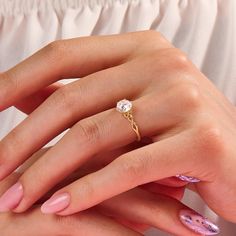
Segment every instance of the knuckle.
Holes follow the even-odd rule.
[[[194,80],[194,70],[193,65],[189,59],[188,58],[186,54],[179,49],[172,47],[174,48],[169,48],[164,51],[166,52],[163,52],[163,56],[165,59],[165,70],[169,69],[168,70],[171,76],[175,78],[176,77],[176,73],[178,73],[178,77],[185,78],[189,80]],[[174,73],[174,77],[173,75]]]
[[[176,86],[175,87],[173,92],[178,99],[181,104],[181,108],[182,106],[187,112],[191,111],[195,111],[200,109],[202,103],[201,96],[200,88],[195,84],[183,81],[184,82],[180,82],[180,84]]]
[[[151,30],[145,30],[141,31],[138,31],[130,34],[133,34],[136,38],[136,40],[137,38],[142,45],[145,41],[147,42],[148,41],[152,42],[153,40],[156,41],[158,40],[159,41],[162,37],[161,33],[159,31]]]
[[[19,83],[18,76],[16,76],[16,74],[12,71],[14,70],[6,72],[1,75],[1,80],[3,84],[6,89],[4,90],[8,93],[9,93],[15,94],[19,89]],[[14,93],[13,92],[14,90]]]
[[[179,79],[189,81],[193,81],[196,83],[194,75],[193,65],[192,64],[185,54],[178,49],[177,48],[165,47],[162,49],[155,49],[153,50],[149,53],[145,55],[145,57],[149,66],[149,70],[151,70],[151,74],[158,75],[158,79],[160,77],[161,73],[165,75],[166,76],[162,77],[166,79],[169,78],[173,81]]]
[[[144,44],[147,44],[147,40],[148,41],[150,45],[151,43],[152,49],[159,49],[164,46],[165,47],[173,47],[169,42],[164,36],[161,32],[154,30],[147,30],[145,31],[144,32],[144,37],[145,39]]]
[[[2,163],[6,161],[9,162],[10,159],[12,159],[12,157],[15,157],[16,150],[20,150],[22,146],[22,138],[20,134],[17,129],[18,128],[16,128],[12,130],[4,141],[1,142],[1,161]]]
[[[169,42],[160,32],[153,30],[143,30],[145,31],[140,31],[132,33],[134,40],[132,41],[136,42],[137,46],[136,48],[135,46],[135,51],[133,52],[136,56],[138,55],[142,55],[147,53],[151,53],[154,51],[158,51],[161,49],[169,47],[173,47]]]
[[[79,187],[81,194],[86,198],[89,203],[91,199],[92,201],[96,195],[97,196],[95,188],[93,184],[93,179],[88,179],[91,177],[87,176],[89,177],[84,177],[82,182]]]
[[[61,103],[66,104],[64,105],[69,106],[71,105],[71,101],[70,97],[71,93],[69,89],[67,89],[67,86],[63,86],[63,87],[54,92],[54,99],[56,104]]]
[[[146,39],[148,38],[152,40],[154,39],[159,40],[162,38],[164,38],[163,36],[159,31],[153,30],[149,29],[151,30],[146,30],[141,32],[145,38]]]
[[[66,112],[67,113],[69,112],[71,115],[73,117],[75,109],[76,99],[77,101],[76,96],[72,89],[67,85],[64,86],[53,93],[49,100],[50,105],[55,108],[56,107],[57,107],[62,111]]]
[[[100,139],[102,131],[102,128],[99,122],[96,118],[86,119],[82,120],[76,124],[76,131],[78,134],[80,139],[84,140],[86,142],[93,143],[95,142],[98,146],[98,143]]]
[[[225,153],[226,144],[224,138],[223,139],[223,134],[221,130],[218,125],[214,124],[213,124],[211,120],[210,122],[200,125],[197,129],[197,134],[196,136],[198,140],[197,145],[201,153],[216,157],[222,157]]]
[[[173,48],[169,50],[170,55],[169,56],[171,62],[174,67],[174,68],[181,69],[185,70],[190,68],[191,63],[186,54],[179,49],[175,48]]]
[[[136,154],[132,155],[132,159],[128,158],[125,157],[125,155],[120,159],[124,159],[119,164],[122,172],[126,173],[128,177],[130,183],[135,187],[139,182],[140,181],[142,181],[145,176],[145,174],[147,174],[150,160],[151,160],[150,154],[148,153],[146,153],[142,155],[141,156]]]
[[[53,60],[57,59],[56,63],[57,62],[58,64],[58,60],[60,60],[64,58],[66,53],[67,53],[67,45],[66,40],[57,40],[48,44],[44,49],[45,53]]]

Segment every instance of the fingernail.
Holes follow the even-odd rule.
[[[41,211],[46,214],[50,214],[59,212],[63,210],[69,206],[70,202],[70,195],[67,193],[61,193],[63,194],[58,194],[54,196],[53,196],[48,200],[41,206]]]
[[[185,210],[181,210],[179,214],[181,222],[190,229],[197,233],[205,235],[215,235],[219,233],[220,232],[219,227],[211,222],[206,218],[199,214],[191,210],[189,210],[183,209]]]
[[[200,182],[200,180],[196,178],[189,176],[187,176],[179,174],[180,175],[176,175],[176,177],[183,181],[189,182],[193,183]]]
[[[14,185],[5,192],[0,198],[0,212],[7,212],[11,210],[12,210],[18,206],[23,197],[23,188],[22,184],[18,183],[17,183]]]

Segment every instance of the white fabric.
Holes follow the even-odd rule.
[[[235,16],[236,0],[130,0],[35,0],[0,0],[0,70],[3,71],[16,64],[50,42],[59,39],[92,35],[101,35],[149,29],[157,30],[161,32],[176,46],[180,48],[187,53],[189,57],[228,98],[236,105],[236,67],[232,65],[236,58],[235,37],[236,30],[235,26],[236,20]],[[189,206],[201,212],[218,220],[222,229],[221,236],[235,236],[236,226],[225,222],[219,219],[202,204],[198,197],[190,195],[185,199]],[[11,129],[25,117],[13,108],[0,113],[0,137],[2,137]],[[167,235],[160,232],[154,235]]]

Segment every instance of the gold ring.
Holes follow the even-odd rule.
[[[134,120],[132,112],[132,102],[126,99],[124,99],[117,102],[116,110],[123,114],[123,115],[131,124],[132,129],[133,129],[137,136],[137,141],[140,141],[141,139],[141,137],[138,126]]]

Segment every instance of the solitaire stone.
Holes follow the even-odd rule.
[[[118,102],[116,107],[117,111],[122,112],[120,113],[125,113],[130,111],[132,109],[132,105],[131,101],[127,100],[128,99],[124,99]]]

